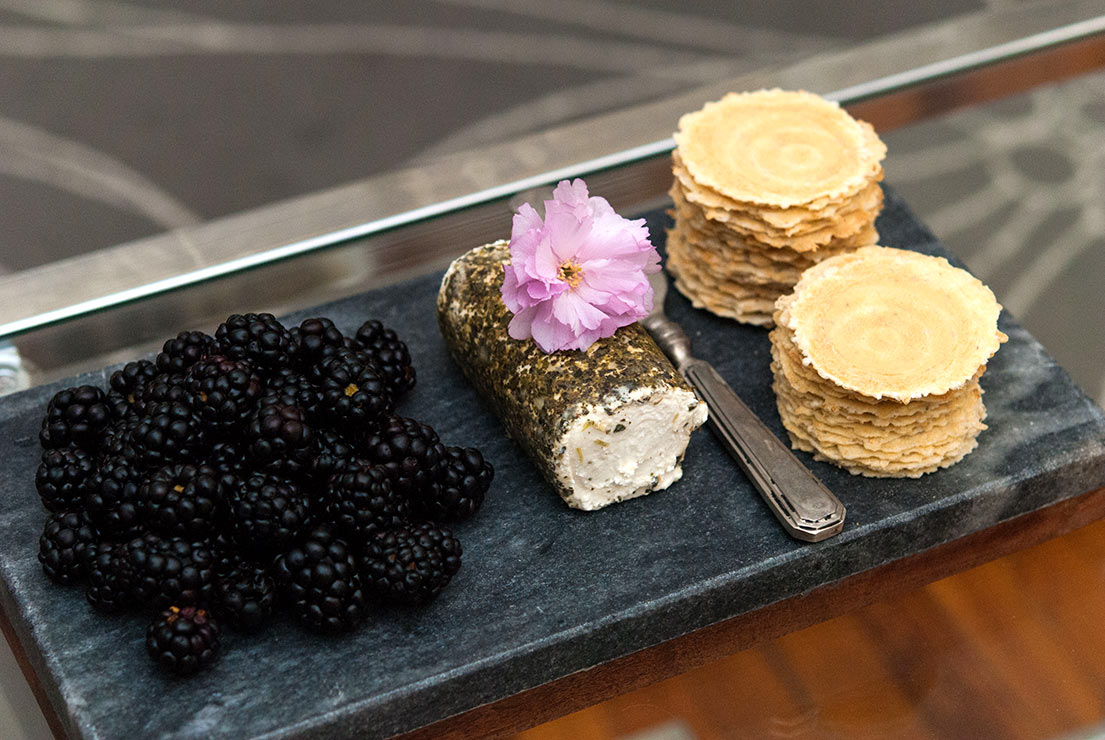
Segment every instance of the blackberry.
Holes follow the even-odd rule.
[[[211,601],[215,578],[214,571],[215,557],[209,546],[201,542],[193,542],[180,538],[163,538],[155,534],[145,534],[123,544],[121,556],[129,584],[131,600],[140,606],[161,609],[174,605],[184,606],[205,605]]]
[[[113,420],[113,412],[103,391],[95,386],[84,385],[58,391],[48,404],[40,433],[41,446],[46,449],[73,446],[94,450],[100,433]]]
[[[313,382],[306,377],[304,373],[294,366],[290,366],[283,368],[278,368],[269,373],[264,379],[265,387],[262,396],[262,402],[268,399],[286,397],[294,400],[298,405],[313,406],[317,401],[318,390]]]
[[[277,581],[297,620],[309,629],[330,633],[352,630],[366,619],[365,601],[354,557],[344,541],[334,536],[329,528],[319,527],[310,532],[303,543],[289,549],[277,559],[274,566]]]
[[[186,331],[178,334],[176,338],[170,339],[164,343],[162,351],[155,357],[155,364],[160,372],[167,373],[181,374],[185,373],[195,364],[210,354],[214,348],[214,339],[202,331]]]
[[[164,535],[177,535],[201,537],[216,532],[224,517],[224,496],[220,473],[212,467],[204,465],[176,464],[157,469],[138,487],[138,497],[145,524],[152,530]]]
[[[376,531],[398,526],[405,521],[410,512],[408,500],[394,492],[388,472],[381,467],[371,465],[362,461],[355,461],[350,469],[337,477],[327,491],[325,505],[325,518],[333,524],[336,530],[358,545]]]
[[[325,360],[311,370],[310,379],[318,386],[320,414],[331,423],[351,429],[359,429],[375,426],[392,408],[391,396],[386,381],[368,356],[363,353],[345,351]]]
[[[429,522],[424,522],[413,528],[422,540],[433,542],[441,556],[445,573],[451,577],[457,573],[461,566],[462,546],[449,530]]]
[[[243,445],[237,441],[233,442],[224,441],[214,444],[200,464],[204,467],[212,469],[219,484],[221,507],[221,516],[220,531],[227,522],[226,515],[226,507],[228,498],[231,492],[237,490],[242,479],[254,473],[249,467],[243,451]]]
[[[298,327],[291,330],[294,343],[297,362],[301,367],[308,368],[334,355],[340,350],[347,346],[348,341],[329,318],[310,318],[303,321]]]
[[[221,532],[207,540],[214,557],[213,568],[217,580],[224,577],[243,567],[252,566],[252,562],[244,556],[235,542],[228,534]]]
[[[415,386],[416,377],[407,346],[398,337],[395,331],[386,327],[378,320],[369,320],[358,329],[355,336],[355,343],[368,352],[387,381],[394,400],[398,399]]]
[[[446,455],[438,475],[437,484],[412,503],[420,518],[437,521],[459,521],[471,517],[480,508],[493,477],[493,468],[476,448],[446,447]]]
[[[56,513],[48,518],[41,537],[38,558],[47,576],[58,583],[65,584],[75,583],[82,580],[87,573],[90,560],[90,548],[95,545],[96,536],[91,524],[83,513]]]
[[[116,421],[104,430],[99,441],[98,453],[101,460],[114,457],[120,457],[132,460],[138,458],[133,443],[132,434],[140,419],[136,415],[130,414]]]
[[[444,588],[459,569],[461,550],[459,542],[447,531],[428,523],[377,532],[364,547],[359,563],[365,589],[371,597],[384,602],[414,605],[427,602]]]
[[[247,361],[241,360],[236,361],[220,355],[213,355],[199,361],[192,366],[186,384],[194,398],[193,407],[203,427],[212,435],[227,437],[233,435],[247,422],[263,390],[262,381]]]
[[[91,454],[79,448],[45,450],[41,462],[36,471],[35,484],[45,509],[54,512],[83,510],[86,491],[96,473],[95,460]]]
[[[394,490],[412,502],[432,497],[446,454],[445,448],[433,428],[416,420],[395,415],[388,418],[379,430],[367,436],[359,447],[360,452],[373,464],[384,466],[391,476]]]
[[[268,471],[285,477],[298,478],[305,475],[316,453],[317,448],[311,426],[307,423],[305,412],[298,406],[284,403],[279,399],[261,406],[253,416],[245,433],[248,454],[255,469]]]
[[[216,589],[218,610],[223,619],[235,630],[246,633],[254,633],[263,628],[272,615],[276,600],[276,594],[274,581],[264,568],[245,564],[219,577]]]
[[[317,442],[318,450],[316,455],[311,462],[310,473],[317,489],[323,490],[331,484],[335,477],[344,473],[351,469],[355,459],[355,451],[353,445],[337,432],[326,428],[319,431]]]
[[[217,328],[215,335],[219,352],[235,360],[247,360],[252,363],[257,371],[263,375],[289,364],[294,348],[292,337],[285,327],[270,313],[253,314],[248,313],[243,315],[233,314]]]
[[[142,359],[128,363],[122,368],[113,372],[109,379],[109,389],[107,395],[107,401],[118,419],[138,413],[141,407],[141,394],[146,384],[152,381],[159,373],[155,364],[151,361]]]
[[[132,432],[132,441],[139,459],[145,466],[156,466],[181,461],[200,458],[204,450],[206,438],[200,424],[189,406],[179,402],[166,402],[152,405],[147,410],[147,416],[139,421]]]
[[[89,547],[88,575],[86,587],[86,598],[91,605],[102,611],[113,613],[121,611],[131,606],[131,583],[123,555],[123,545],[103,542]]]
[[[183,374],[169,373],[160,373],[142,387],[136,409],[141,417],[148,416],[154,406],[165,403],[179,403],[191,409],[195,407],[196,399],[187,386],[187,376]]]
[[[240,486],[229,498],[229,517],[232,537],[246,552],[259,556],[275,554],[286,548],[309,523],[310,509],[301,492],[295,484],[270,475],[256,473],[243,480]]]
[[[212,445],[205,458],[206,464],[216,470],[223,479],[229,476],[239,478],[246,476],[249,471],[246,464],[244,447],[239,441],[223,440]]]
[[[90,481],[84,500],[84,508],[92,522],[101,533],[109,537],[120,537],[133,535],[140,527],[140,510],[138,496],[138,488],[143,479],[143,475],[132,460],[122,457],[114,457],[105,459],[96,474]]]
[[[265,404],[276,403],[292,404],[302,407],[312,418],[317,411],[319,400],[319,390],[308,378],[293,367],[285,367],[270,373],[266,380],[264,393],[261,403]]]
[[[161,614],[147,629],[146,644],[147,651],[157,664],[177,675],[184,676],[193,674],[211,665],[218,656],[220,647],[218,623],[203,609],[172,606]]]

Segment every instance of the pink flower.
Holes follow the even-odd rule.
[[[646,275],[660,270],[659,255],[650,242],[644,219],[629,221],[616,214],[604,197],[590,197],[584,180],[561,181],[546,204],[544,222],[530,203],[523,204],[514,218],[510,243],[511,263],[504,265],[503,300],[514,316],[508,330],[511,338],[522,340],[532,337],[545,353],[565,349],[586,350],[595,340],[613,335],[616,330],[646,316],[651,309],[653,294]]]

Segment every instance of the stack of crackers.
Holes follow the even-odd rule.
[[[792,293],[777,300],[771,339],[775,390],[779,412],[794,447],[860,475],[875,477],[915,477],[952,465],[974,449],[986,414],[979,382],[989,359],[1007,338],[996,326],[1001,307],[990,290],[966,271],[951,266],[946,260],[905,250],[871,246],[825,260],[805,272]]]
[[[804,270],[825,259],[878,241],[874,222],[883,204],[881,163],[887,149],[869,124],[855,120],[836,104],[810,93],[769,90],[728,96],[680,119],[673,161],[674,227],[668,232],[668,265],[678,289],[698,307],[750,324],[771,326],[775,299],[792,289]]]

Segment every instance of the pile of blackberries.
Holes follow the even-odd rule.
[[[40,541],[39,559],[48,577],[62,584],[83,584],[89,603],[106,612],[153,610],[160,616],[148,629],[146,644],[155,661],[182,675],[210,664],[218,654],[220,624],[248,634],[263,629],[276,609],[288,610],[301,625],[321,633],[351,630],[365,621],[371,608],[386,604],[422,604],[438,594],[461,567],[461,543],[439,523],[467,519],[479,509],[494,473],[477,449],[444,446],[431,426],[395,414],[396,404],[416,383],[408,349],[392,330],[370,320],[348,337],[326,318],[308,319],[290,330],[265,313],[230,316],[214,333],[184,332],[166,342],[154,360],[133,361],[111,375],[108,390],[88,385],[58,391],[49,403],[40,436],[44,450],[35,483],[49,517]]]

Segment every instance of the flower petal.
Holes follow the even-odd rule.
[[[585,329],[577,334],[572,340],[566,344],[565,349],[571,349],[585,351],[596,341],[599,339],[612,336],[613,332],[605,333],[598,329],[588,330]]]
[[[561,181],[553,191],[553,201],[546,201],[546,210],[550,203],[555,203],[576,214],[577,219],[582,219],[592,214],[589,202],[589,195],[586,183],[580,177],[570,182],[566,180]]]
[[[545,353],[567,348],[581,349],[646,315],[652,304],[652,291],[646,275],[660,269],[659,256],[650,242],[644,219],[631,221],[618,216],[605,198],[590,196],[584,180],[561,181],[554,190],[552,199],[545,202],[544,220],[528,202],[519,208],[512,221],[511,262],[506,268],[501,292],[506,306],[515,314],[508,329],[510,336],[519,340],[531,336]],[[581,276],[570,283],[560,276],[563,265],[569,261],[580,268]]]
[[[576,293],[570,291],[556,297],[551,300],[553,315],[556,319],[574,330],[583,329],[596,329],[606,316],[604,312],[579,297]]]
[[[522,310],[514,315],[508,326],[508,335],[512,338],[518,340],[524,340],[532,337],[532,325],[538,310],[539,306],[534,306]]]
[[[560,266],[562,262],[552,247],[552,240],[547,233],[536,246],[529,270],[530,277],[548,282],[557,280]]]
[[[571,328],[560,322],[552,315],[550,302],[546,302],[536,308],[536,314],[531,326],[531,333],[539,348],[548,353],[567,348],[576,336]]]
[[[521,289],[515,272],[510,265],[503,265],[504,271],[503,282],[500,289],[503,300],[508,309],[513,313],[517,313],[524,308],[521,298]]]
[[[547,283],[539,280],[531,280],[526,283],[525,291],[528,297],[535,302],[548,300],[564,292],[569,289],[568,283],[560,282],[551,282]]]
[[[591,221],[589,216],[581,216],[572,210],[561,206],[553,205],[551,201],[546,213],[546,231],[551,249],[555,253],[558,266],[569,260],[577,261],[577,254],[581,247],[590,239]]]
[[[521,205],[518,211],[512,218],[512,231],[511,240],[513,241],[528,232],[539,232],[543,227],[543,223],[541,218],[536,209],[527,202]]]

